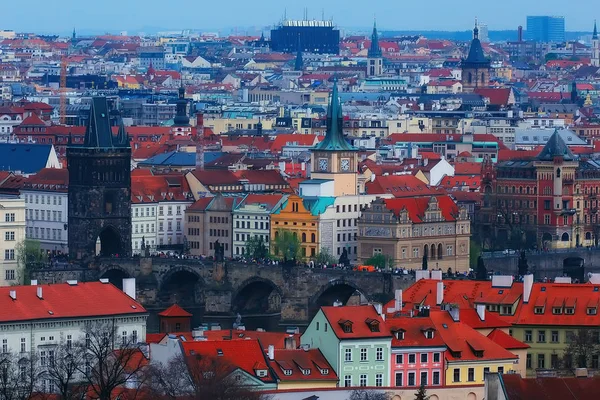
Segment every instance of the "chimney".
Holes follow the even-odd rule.
[[[343,303],[338,300],[336,300],[335,302],[334,300],[333,306],[335,307],[339,307],[343,306]]]
[[[10,290],[9,294],[12,300],[16,300],[17,298],[16,290]]]
[[[485,321],[485,312],[486,308],[484,304],[477,304],[476,307],[477,313],[481,321]]]
[[[296,341],[295,337],[292,335],[293,336],[286,337],[284,340],[285,349],[292,349],[292,350],[297,348]]]
[[[528,304],[530,297],[534,279],[534,275],[533,274],[529,274],[524,276],[523,283],[523,302]]]
[[[440,306],[443,302],[444,296],[444,285],[443,281],[439,281],[437,282],[436,295],[436,305]]]
[[[123,292],[133,299],[135,300],[136,298],[136,283],[135,278],[124,278],[123,281]]]
[[[397,289],[396,291],[395,289],[395,302],[394,307],[395,311],[400,311],[402,310],[403,292],[401,289]]]
[[[196,115],[196,120],[197,134],[199,134],[203,136],[203,130],[204,126],[203,113],[199,112]],[[202,132],[198,132],[201,130],[202,130]]]
[[[383,311],[383,308],[381,303],[374,303],[373,305],[378,315],[382,315]]]
[[[197,329],[199,328],[192,330],[192,337],[194,341],[201,341],[204,336],[204,330],[202,329]]]
[[[522,42],[523,40],[523,28],[522,26],[518,26],[518,42]]]
[[[37,289],[37,296],[39,299],[43,299],[43,297],[42,286],[38,286]]]
[[[269,345],[268,348],[268,356],[269,360],[273,361],[274,359],[274,345]]]
[[[449,310],[450,315],[455,323],[460,321],[459,313],[459,309],[458,306],[451,306]]]
[[[203,138],[197,138],[196,149],[196,159],[195,164],[196,170],[202,171],[204,170],[205,160],[204,149]]]
[[[33,278],[30,282],[31,287],[32,286],[36,286],[38,283],[38,281],[37,280],[33,280]]]

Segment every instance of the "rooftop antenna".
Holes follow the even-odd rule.
[[[285,8],[284,11],[284,23],[287,19],[287,8]]]

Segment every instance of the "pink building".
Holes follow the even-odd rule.
[[[442,386],[445,381],[445,354],[446,348],[445,344],[428,315],[424,316],[390,318],[386,321],[392,331],[393,337],[391,345],[391,375],[390,382],[392,387],[418,387],[423,383],[427,386]]]

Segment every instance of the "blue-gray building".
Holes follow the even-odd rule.
[[[526,40],[541,42],[565,42],[565,19],[561,16],[527,16],[527,23],[525,36]]]

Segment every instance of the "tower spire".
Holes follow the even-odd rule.
[[[598,34],[597,29],[596,20],[594,20],[594,26],[592,39],[598,39]]]
[[[475,18],[475,24],[473,32],[473,37],[474,39],[478,39],[479,31],[478,24],[478,20],[476,16]]]
[[[304,67],[303,62],[302,49],[301,45],[300,34],[298,34],[297,49],[297,53],[295,62],[295,66],[294,70],[297,71],[303,71]]]
[[[373,58],[377,58],[381,57],[381,50],[379,45],[378,30],[377,32],[376,20],[374,19],[373,29],[371,37],[371,44],[368,53],[368,57]]]
[[[334,82],[331,94],[330,102],[328,106],[326,119],[327,121],[327,128],[324,140],[317,144],[316,149],[318,150],[333,151],[351,151],[356,149],[346,141],[343,132],[343,118],[341,102],[338,91],[337,78],[334,78]]]

